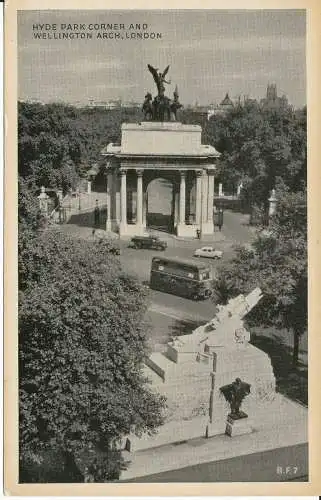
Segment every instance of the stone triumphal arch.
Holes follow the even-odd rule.
[[[154,179],[161,178],[169,180],[173,186],[172,230],[179,236],[195,237],[198,229],[203,236],[214,233],[213,216],[214,194],[214,179],[216,164],[219,154],[214,147],[201,144],[201,127],[197,125],[187,125],[177,122],[149,122],[122,124],[121,145],[108,144],[101,153],[106,158],[107,180],[107,213],[106,230],[119,232],[120,237],[145,234],[146,228],[146,194],[149,183]]]

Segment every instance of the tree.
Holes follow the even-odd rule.
[[[73,481],[75,476],[70,476],[71,464],[79,464],[84,477],[87,469],[96,481],[116,478],[121,464],[117,444],[122,437],[130,432],[138,434],[145,432],[152,433],[163,421],[164,399],[152,392],[142,373],[142,365],[147,353],[144,318],[147,306],[147,293],[145,287],[122,271],[118,259],[108,253],[110,243],[103,240],[97,243],[74,240],[56,231],[47,231],[36,234],[26,243],[21,258],[25,265],[19,267],[19,367],[21,480],[30,480],[30,463],[35,467],[41,463],[49,472],[36,475],[46,481]],[[53,454],[61,465],[61,470],[51,467]]]
[[[224,115],[218,115],[207,122],[204,132],[204,140],[215,147],[221,154],[218,164],[217,182],[222,182],[228,191],[235,192],[238,184],[242,179],[243,185],[242,193],[244,204],[250,207],[254,205],[267,210],[267,200],[272,189],[277,187],[280,180],[294,192],[304,189],[306,182],[306,160],[307,152],[306,125],[306,109],[294,112],[291,107],[287,107],[276,109],[263,109],[256,103],[249,102],[236,107]]]
[[[286,190],[278,193],[279,200],[276,214],[272,221],[268,232],[260,232],[251,247],[238,247],[234,259],[222,269],[215,286],[215,291],[221,301],[226,301],[237,294],[249,292],[259,285],[264,295],[262,300],[249,316],[250,322],[263,326],[274,325],[292,330],[294,339],[293,348],[293,366],[298,363],[299,343],[300,336],[307,330],[307,215],[306,192],[292,193]]]

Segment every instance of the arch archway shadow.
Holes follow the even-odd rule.
[[[175,230],[175,209],[177,209],[177,200],[175,204],[175,194],[177,191],[176,181],[172,176],[154,173],[146,179],[144,192],[145,194],[145,207],[144,211],[146,219],[146,228],[174,234]]]

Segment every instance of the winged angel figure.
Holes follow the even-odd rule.
[[[166,80],[165,78],[167,74],[169,69],[169,65],[165,68],[163,72],[157,72],[160,70],[157,68],[155,68],[148,64],[148,68],[151,73],[152,74],[157,87],[158,92],[158,96],[163,97],[165,92],[165,88],[164,83],[169,84],[172,82]]]

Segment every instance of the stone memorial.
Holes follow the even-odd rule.
[[[166,422],[160,429],[157,436],[139,438],[128,436],[127,449],[142,449],[191,438],[203,436],[209,437],[226,433],[226,420],[228,416],[232,436],[254,430],[257,422],[262,418],[262,414],[275,398],[275,379],[270,359],[268,355],[250,343],[250,333],[244,328],[243,319],[262,298],[261,290],[257,288],[247,296],[240,295],[223,306],[218,306],[217,314],[211,321],[195,330],[189,335],[185,335],[168,342],[166,353],[154,352],[146,362],[146,375],[152,383],[153,390],[164,395],[167,400]],[[250,417],[245,422],[232,424],[235,416],[221,389],[238,380],[244,381],[251,388],[242,402],[242,411]]]
[[[162,178],[172,183],[172,205],[171,226],[179,237],[196,237],[199,230],[203,237],[214,233],[213,213],[214,199],[214,178],[217,160],[220,155],[212,146],[201,144],[202,127],[198,125],[181,124],[178,120],[178,111],[182,106],[179,100],[178,90],[176,85],[173,101],[165,95],[165,85],[170,83],[165,78],[169,69],[169,65],[162,73],[152,66],[148,66],[157,87],[157,94],[154,98],[150,92],[146,93],[142,109],[144,121],[137,123],[123,123],[121,131],[121,145],[108,144],[101,153],[106,160],[107,180],[107,213],[106,230],[118,232],[121,238],[146,234],[147,190],[151,181]]]

